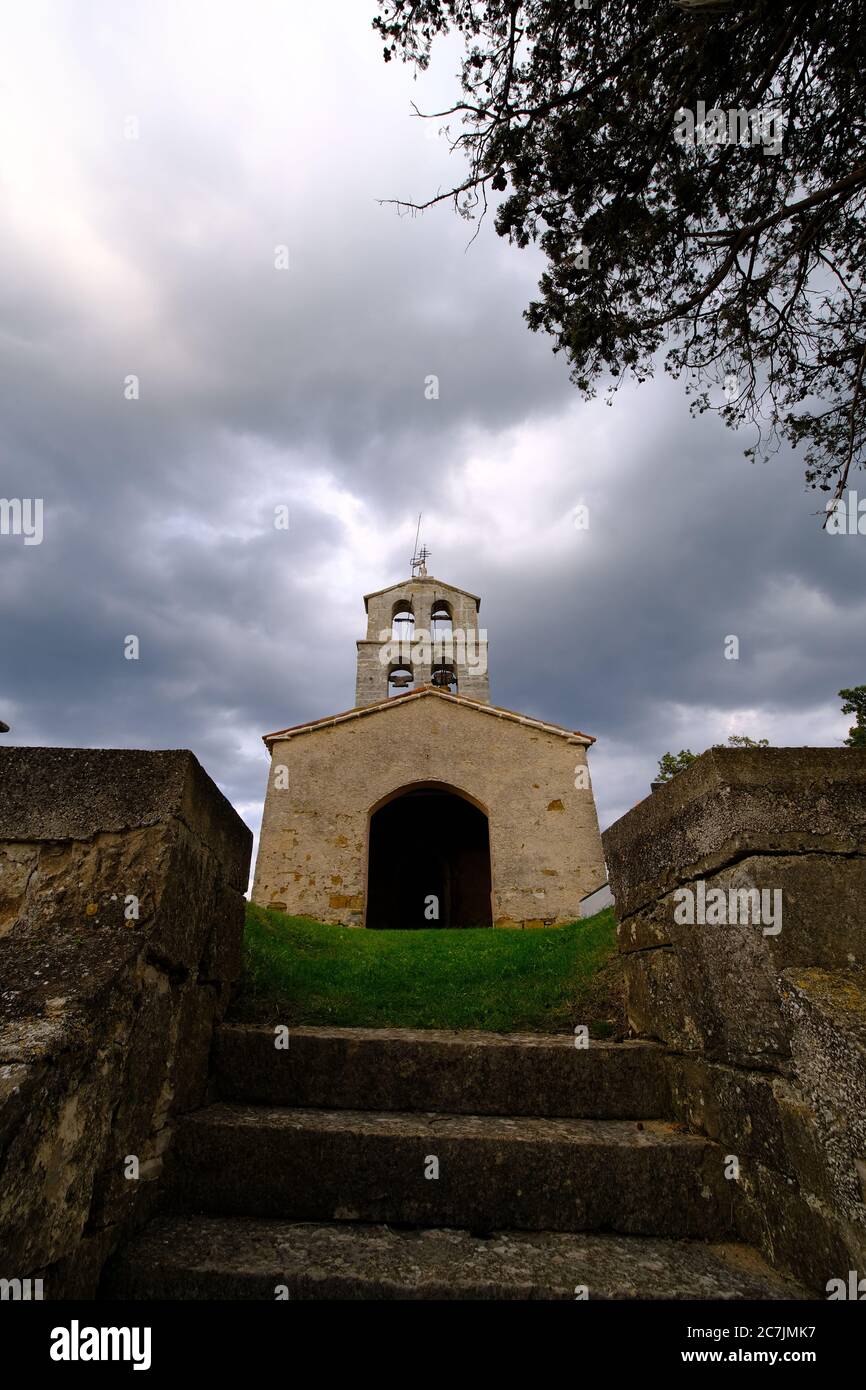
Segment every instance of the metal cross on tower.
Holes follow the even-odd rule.
[[[421,577],[427,575],[426,561],[431,552],[426,547],[422,545],[419,551],[418,542],[420,534],[421,514],[419,514],[415,546],[413,556],[410,562],[412,577]]]

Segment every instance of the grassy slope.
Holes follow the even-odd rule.
[[[609,1036],[623,1027],[621,977],[616,955],[613,914],[609,909],[589,919],[560,928],[531,930],[477,930],[367,931],[331,926],[248,905],[245,941],[245,976],[231,1012],[234,1018],[293,1024],[433,1028],[477,1028],[498,1031],[570,1031],[575,1023],[589,1023],[592,1036]]]

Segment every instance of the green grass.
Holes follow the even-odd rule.
[[[231,1012],[236,1019],[284,1022],[288,1024],[457,1029],[474,1028],[496,1031],[571,1031],[576,1022],[589,1024],[592,1037],[608,1037],[623,1027],[621,978],[612,910],[564,927],[528,930],[458,930],[368,931],[323,924],[248,904],[245,937],[245,973]]]

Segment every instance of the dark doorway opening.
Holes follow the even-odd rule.
[[[400,794],[374,812],[370,823],[367,898],[367,927],[382,929],[426,929],[440,927],[491,927],[491,869],[487,816],[473,804],[450,790],[430,787],[417,787]]]

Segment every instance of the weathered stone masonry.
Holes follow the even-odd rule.
[[[595,739],[583,733],[491,705],[485,639],[478,626],[480,597],[423,573],[366,596],[367,634],[358,642],[356,700],[353,710],[264,735],[271,762],[252,897],[257,904],[331,923],[353,926],[377,926],[377,889],[383,879],[371,866],[374,856],[373,816],[393,798],[439,792],[472,803],[486,818],[483,870],[489,866],[490,892],[476,860],[472,878],[481,885],[472,910],[454,924],[531,928],[579,919],[581,899],[606,880],[601,841],[586,754]],[[441,835],[408,834],[386,862],[418,864],[417,904],[432,890],[423,854],[448,855]],[[451,625],[453,661],[435,639]],[[394,642],[403,614],[414,641]],[[402,899],[390,920],[409,926]],[[452,885],[465,872],[454,857],[449,867]],[[404,669],[393,690],[389,681],[392,667]]]
[[[501,927],[558,924],[579,918],[580,899],[605,878],[595,805],[585,761],[589,737],[506,714],[427,687],[356,715],[270,737],[271,766],[253,894],[254,902],[330,922],[363,926],[369,811],[408,784],[436,783],[453,786],[474,800],[489,817],[494,924]],[[273,773],[278,766],[287,769],[287,785],[280,787]],[[585,786],[575,787],[577,768],[586,772]]]
[[[740,1162],[740,1178],[730,1183],[732,1205],[741,1234],[816,1290],[856,1269],[866,1275],[866,773],[866,753],[858,749],[712,750],[613,825],[603,837],[619,921],[619,941],[625,964],[630,1022],[638,1034],[667,1043],[672,1095],[679,1118],[715,1139]],[[701,881],[709,888],[782,889],[782,931],[766,935],[760,925],[676,925],[674,892]]]
[[[0,1278],[43,1278],[45,1298],[93,1297],[103,1264],[122,1237],[143,1222],[157,1203],[163,1166],[177,1116],[203,1103],[213,1027],[225,1010],[231,985],[239,973],[251,833],[189,752],[12,748],[0,751]],[[128,1178],[131,1157],[138,1161],[139,1178]]]
[[[486,637],[481,637],[478,622],[481,600],[478,596],[425,575],[416,577],[365,596],[364,602],[367,614],[367,634],[357,644],[356,707],[366,706],[386,697],[388,693],[388,663],[382,660],[383,643],[381,634],[391,632],[393,619],[397,611],[408,611],[414,616],[414,631],[431,634],[433,613],[440,604],[450,612],[453,631],[462,633],[471,640],[471,662],[452,661],[456,671],[459,692],[473,699],[486,702],[490,699]],[[430,684],[434,655],[447,661],[449,654],[446,644],[431,644],[431,649],[425,653],[423,661],[411,662],[416,685]]]

